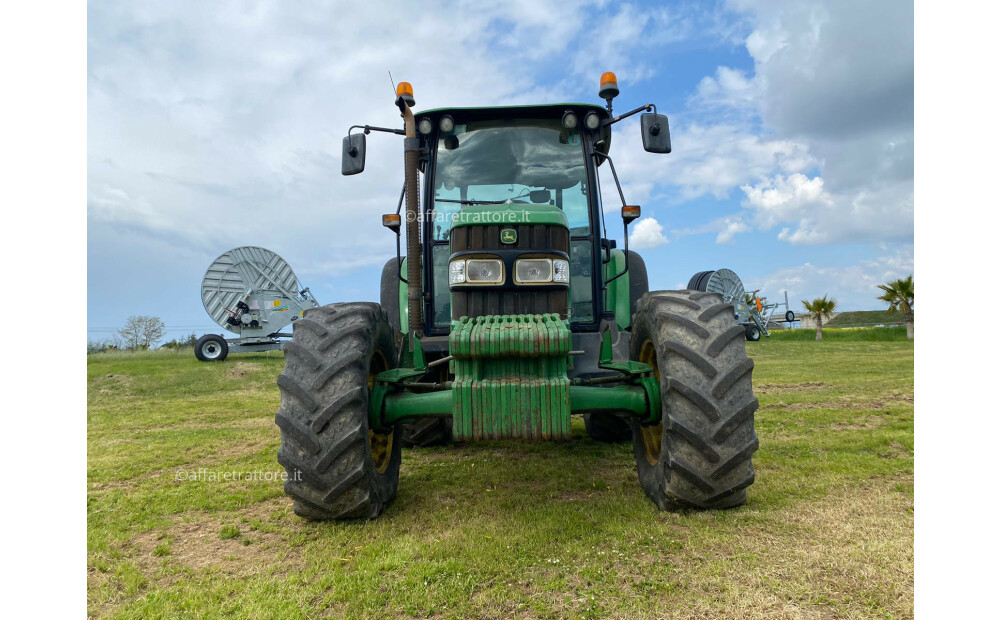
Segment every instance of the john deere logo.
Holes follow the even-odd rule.
[[[516,230],[512,229],[502,229],[500,235],[501,242],[505,244],[512,244],[516,243],[517,239],[517,234]]]

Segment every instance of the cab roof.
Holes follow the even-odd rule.
[[[557,104],[480,107],[467,107],[437,108],[414,113],[417,118],[424,116],[441,116],[445,114],[449,114],[467,119],[493,118],[506,116],[511,117],[560,118],[566,110],[573,109],[579,112],[595,111],[600,115],[602,120],[607,119],[609,114],[605,107],[591,103],[559,103]]]
[[[600,105],[591,103],[558,103],[556,104],[503,106],[485,107],[464,107],[438,108],[416,112],[415,117],[417,122],[424,117],[439,118],[447,114],[452,116],[456,123],[501,118],[523,118],[560,119],[567,110],[577,111],[581,125],[585,115],[592,111],[597,113],[602,121],[611,117],[606,108]],[[606,153],[610,145],[611,131],[610,126],[606,126],[601,129],[601,138],[604,143],[598,150]]]

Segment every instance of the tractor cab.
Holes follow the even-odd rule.
[[[592,275],[598,273],[602,235],[600,224],[601,203],[595,160],[589,155],[599,148],[606,154],[611,128],[599,126],[608,116],[607,110],[593,105],[551,106],[434,110],[417,115],[417,130],[426,136],[427,160],[423,198],[425,253],[432,293],[427,300],[425,334],[444,335],[461,316],[524,313],[533,314],[556,313],[576,330],[596,330],[601,282]],[[598,131],[585,131],[580,119],[590,113]]]

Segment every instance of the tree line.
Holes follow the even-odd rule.
[[[133,316],[128,317],[124,326],[115,332],[113,336],[103,341],[88,341],[87,354],[109,351],[130,351],[147,350],[155,347],[163,339],[166,326],[160,318],[155,316]],[[176,349],[194,346],[198,336],[193,333],[186,338],[173,339],[164,343],[161,348]]]

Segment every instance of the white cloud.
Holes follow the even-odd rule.
[[[876,285],[913,274],[913,248],[911,244],[896,249],[893,253],[845,266],[823,265],[814,265],[808,262],[798,266],[778,269],[753,284],[753,288],[761,287],[763,292],[772,302],[783,298],[783,291],[788,290],[790,308],[798,314],[802,313],[801,301],[829,295],[837,300],[839,309],[843,311],[885,309],[886,305],[877,299],[880,293]]]
[[[754,24],[754,31],[747,40],[747,49],[754,58],[756,78],[764,85],[762,109],[765,124],[785,134],[828,138],[837,141],[856,135],[889,129],[912,132],[913,114],[913,5],[906,3],[884,4],[855,0],[787,0],[767,3],[733,2],[735,7],[748,13]]]
[[[695,107],[711,107],[732,108],[741,110],[748,109],[754,109],[758,105],[761,94],[761,86],[760,82],[748,76],[745,72],[727,67],[721,66],[717,68],[715,77],[706,76],[700,82],[690,104]]]
[[[632,226],[632,232],[629,237],[630,249],[647,249],[657,247],[668,243],[667,238],[663,234],[663,226],[655,219],[651,217],[647,217],[639,220]]]
[[[723,225],[716,238],[716,244],[725,244],[732,243],[737,234],[748,232],[750,228],[746,223],[739,219],[735,218],[724,218]]]
[[[715,219],[704,225],[692,228],[673,230],[672,234],[677,237],[700,234],[713,233],[717,233],[716,240],[716,244],[729,244],[734,242],[736,235],[751,231],[751,227],[739,216],[728,216]]]
[[[802,218],[804,214],[810,210],[829,207],[832,202],[831,198],[823,191],[823,179],[819,177],[809,178],[802,174],[796,173],[786,177],[779,175],[763,181],[756,185],[744,185],[740,187],[747,196],[743,205],[755,210],[755,219],[763,229],[768,229],[779,223]]]
[[[629,181],[623,182],[628,200],[642,202],[655,195],[655,185],[672,185],[681,188],[682,198],[690,200],[707,194],[722,200],[729,197],[731,191],[745,184],[758,181],[776,172],[787,174],[805,171],[817,164],[804,145],[791,140],[772,140],[754,134],[747,128],[729,124],[707,125],[692,122],[681,113],[672,118],[671,137],[673,152],[668,155],[651,155],[643,151],[638,123],[623,123],[616,127],[614,153],[616,169],[629,171]],[[617,199],[613,185],[602,187],[606,208]]]
[[[734,0],[729,4],[753,24],[744,44],[754,60],[753,74],[724,66],[702,79],[688,103],[687,113],[702,119],[676,135],[673,173],[663,176],[690,198],[707,193],[719,198],[727,196],[731,188],[739,186],[748,196],[743,205],[753,211],[752,224],[764,230],[780,225],[779,239],[792,243],[828,243],[912,239],[913,224],[913,6],[904,4],[886,6],[854,0],[831,2],[813,0],[755,3]],[[763,130],[749,130],[756,118]]]
[[[834,195],[826,191],[823,178],[794,174],[787,177],[778,175],[755,184],[741,186],[746,196],[742,205],[752,211],[754,224],[764,231],[783,224],[792,224],[782,228],[777,238],[792,243],[811,244],[841,242],[876,242],[882,240],[905,239],[912,236],[913,226],[912,187],[906,183],[866,189],[853,193]]]

